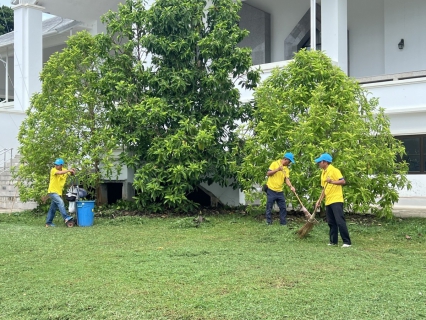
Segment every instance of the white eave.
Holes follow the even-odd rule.
[[[43,12],[58,16],[87,23],[90,23],[97,20],[104,14],[110,10],[117,11],[119,3],[125,3],[125,0],[38,0],[35,4],[44,8]]]
[[[44,38],[54,35],[63,33],[83,25],[83,23],[78,21],[63,18],[59,17],[53,17],[42,22],[42,33]],[[14,31],[0,36],[0,49],[14,44]]]

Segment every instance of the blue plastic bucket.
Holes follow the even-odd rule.
[[[93,208],[94,210],[95,201],[77,201],[77,220],[78,226],[84,227],[87,226],[93,226],[94,216]]]

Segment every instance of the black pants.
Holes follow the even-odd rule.
[[[275,201],[276,201],[278,206],[280,210],[280,224],[282,225],[286,225],[286,218],[287,214],[286,209],[286,203],[285,198],[283,192],[277,192],[270,189],[268,189],[267,192],[266,216],[266,221],[268,224],[272,224],[272,208]]]
[[[344,215],[343,210],[343,205],[342,201],[337,203],[334,203],[326,206],[326,216],[328,224],[330,228],[329,235],[331,245],[332,244],[338,244],[338,233],[339,231],[344,244],[347,244],[351,245],[351,242]]]

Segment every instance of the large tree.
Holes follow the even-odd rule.
[[[46,193],[49,180],[49,170],[52,166],[54,159],[59,157],[64,158],[67,167],[74,167],[78,169],[77,177],[87,190],[97,190],[103,178],[114,177],[119,170],[114,154],[118,143],[104,106],[108,97],[103,95],[102,83],[100,79],[99,66],[101,62],[98,56],[98,50],[97,39],[86,32],[81,32],[70,38],[65,49],[52,55],[41,72],[42,90],[32,97],[31,106],[27,111],[27,116],[21,125],[18,138],[20,143],[20,164],[15,174],[18,184],[21,199],[25,201],[33,199],[40,200]]]
[[[354,80],[345,75],[325,54],[319,51],[308,52],[303,50],[296,54],[294,60],[284,68],[274,70],[271,76],[258,87],[254,95],[256,107],[253,119],[241,132],[245,132],[246,140],[244,161],[238,173],[248,195],[256,195],[252,185],[264,182],[266,170],[272,160],[280,158],[285,151],[294,152],[297,164],[292,165],[291,180],[300,195],[311,203],[318,199],[321,189],[319,181],[320,171],[314,163],[314,159],[324,152],[330,153],[334,159],[333,163],[341,170],[347,182],[344,190],[346,210],[360,213],[371,212],[383,216],[392,217],[392,205],[398,200],[398,189],[410,186],[406,176],[408,168],[406,163],[396,161],[406,151],[401,143],[391,135],[389,121],[384,113],[384,109],[378,107],[378,99],[369,98],[369,93]],[[296,200],[289,195],[290,200],[296,205]]]
[[[0,35],[2,35],[13,31],[14,29],[14,13],[12,9],[10,7],[6,6],[1,6],[0,9]]]
[[[205,0],[158,0],[147,10],[142,1],[128,0],[115,12],[111,12],[105,16],[108,34],[103,38],[105,63],[102,68],[104,87],[116,88],[107,94],[115,98],[116,102],[112,107],[114,114],[113,119],[125,148],[123,158],[126,164],[135,168],[134,186],[137,192],[137,200],[140,205],[151,210],[161,210],[165,208],[173,208],[177,210],[190,210],[196,205],[186,197],[202,182],[236,185],[236,175],[229,165],[236,160],[231,152],[241,141],[236,134],[237,123],[251,118],[252,109],[240,102],[240,93],[235,84],[248,88],[254,88],[259,80],[259,72],[251,69],[251,49],[238,47],[238,43],[249,33],[240,29],[238,12],[241,6],[240,1],[228,0],[213,0],[211,6],[207,8]]]

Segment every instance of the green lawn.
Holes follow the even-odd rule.
[[[294,233],[304,222],[296,218],[291,219],[288,227],[266,226],[260,217],[232,213],[210,216],[197,228],[193,227],[189,218],[153,218],[143,217],[95,218],[94,227],[67,228],[62,224],[55,228],[44,228],[44,216],[35,216],[28,213],[0,215],[0,319],[421,319],[426,317],[426,220],[414,219],[389,221],[377,220],[347,219],[353,243],[353,248],[328,247],[328,226],[323,222],[316,226],[306,239],[299,240]]]

